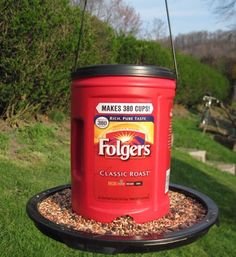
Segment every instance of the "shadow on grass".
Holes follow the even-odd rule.
[[[183,185],[197,190],[205,194],[211,198],[215,201],[219,208],[220,214],[220,222],[228,224],[232,228],[236,229],[236,192],[230,189],[225,185],[216,180],[215,178],[208,174],[201,168],[196,167],[179,159],[174,157],[172,159],[171,182]]]

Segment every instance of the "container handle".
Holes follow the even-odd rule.
[[[84,132],[84,123],[82,119],[77,119],[73,118],[71,124],[71,166],[72,176],[77,176],[81,178],[83,176],[84,170],[84,164],[82,148],[84,144],[84,136],[83,138]],[[73,144],[72,141],[72,137],[73,139]]]

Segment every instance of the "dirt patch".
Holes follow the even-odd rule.
[[[177,117],[184,118],[189,117],[190,113],[184,106],[176,104],[177,105],[174,105],[173,111],[173,115]]]
[[[9,125],[6,121],[5,121],[1,119],[0,120],[0,131],[3,132],[10,132],[14,129],[10,126]]]

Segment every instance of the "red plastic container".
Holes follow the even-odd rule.
[[[176,86],[174,74],[167,69],[151,66],[121,65],[99,65],[80,68],[73,74],[72,91],[72,103],[71,120],[72,124],[71,145],[72,203],[72,207],[75,212],[88,218],[103,222],[110,222],[119,216],[128,215],[132,216],[136,221],[141,223],[160,218],[168,212],[169,208],[168,188],[169,184],[171,140],[171,122],[173,101]]]

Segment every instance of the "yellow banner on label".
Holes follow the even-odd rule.
[[[114,136],[114,140],[119,140],[123,143],[127,143],[138,144],[142,143],[142,139],[145,142],[154,143],[154,123],[153,116],[116,116],[118,117],[110,116],[96,116],[94,124],[94,142],[95,144],[99,142],[99,139],[106,138],[108,134]]]

